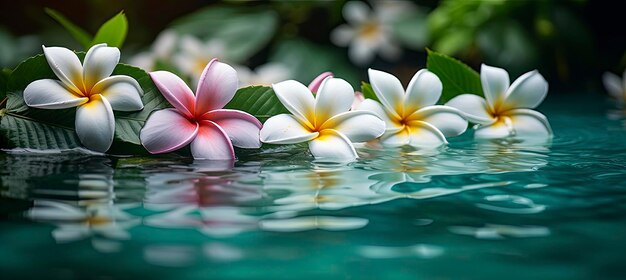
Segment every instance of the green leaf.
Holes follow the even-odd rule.
[[[122,11],[110,19],[101,26],[95,36],[90,45],[95,45],[101,43],[106,43],[108,46],[120,48],[122,46],[127,34],[128,26],[127,19],[123,11]]]
[[[225,53],[223,59],[239,62],[246,60],[263,48],[272,38],[277,29],[279,20],[278,15],[275,11],[268,9],[261,9],[238,7],[218,7],[212,6],[198,11],[176,20],[171,27],[181,34],[189,34],[204,40],[216,40],[220,41],[227,47],[224,51]]]
[[[74,126],[76,108],[50,110],[31,108],[24,103],[23,92],[27,85],[36,80],[43,79],[57,79],[47,63],[44,55],[37,55],[22,62],[12,73],[7,84],[7,92],[8,96],[6,114],[0,125],[0,129],[11,147],[42,149],[65,149],[82,146],[76,137]],[[132,146],[133,153],[140,151],[139,131],[152,111],[168,107],[169,103],[162,96],[146,72],[139,68],[123,64],[118,64],[112,75],[127,75],[137,80],[143,91],[142,101],[144,105],[144,110],[136,112],[120,112],[114,111],[116,127],[114,142],[110,151],[131,151],[128,147]],[[84,53],[78,53],[79,58],[84,57]]]
[[[6,97],[6,89],[8,81],[8,79],[11,73],[11,69],[4,69],[0,70],[0,109],[4,107],[4,106],[3,102]]]
[[[58,22],[82,45],[85,50],[89,48],[92,44],[93,37],[87,32],[72,22],[59,12],[53,9],[45,8],[45,12],[54,19]]]
[[[321,73],[332,70],[334,76],[346,80],[355,87],[359,85],[359,77],[354,67],[347,59],[343,52],[339,52],[334,48],[321,46],[302,39],[297,40],[288,40],[280,42],[271,54],[269,61],[282,63],[289,69],[293,79],[300,81],[306,85]]]
[[[393,23],[392,30],[394,37],[407,47],[417,50],[423,50],[428,41],[428,31],[426,19],[427,14],[419,10],[408,16],[402,17]]]
[[[458,95],[468,93],[483,96],[483,93],[479,74],[474,70],[460,61],[445,55],[429,50],[427,50],[428,55],[427,60],[427,69],[437,75],[443,83],[443,90],[440,102],[444,103]]]
[[[280,101],[274,92],[271,87],[261,86],[250,86],[238,90],[233,98],[229,103],[225,105],[224,109],[235,109],[247,112],[254,116],[258,119],[263,122],[269,118],[276,115],[289,112]]]
[[[379,101],[378,97],[375,94],[372,87],[369,83],[362,81],[361,84],[361,91],[366,99],[371,99],[377,101]]]

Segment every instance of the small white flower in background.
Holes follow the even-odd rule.
[[[544,115],[534,110],[546,97],[548,89],[548,83],[538,71],[534,70],[526,73],[510,84],[507,70],[482,64],[480,76],[485,98],[472,94],[462,94],[448,101],[446,105],[456,108],[463,112],[468,120],[478,125],[475,132],[475,138],[502,138],[513,136],[524,138],[547,137],[552,135],[550,124]]]
[[[608,93],[622,106],[626,101],[626,69],[623,74],[622,78],[615,74],[609,72],[605,72],[602,77],[604,86]]]
[[[274,116],[266,121],[260,133],[261,142],[272,144],[293,144],[305,142],[309,142],[309,149],[316,158],[353,159],[358,157],[352,142],[364,142],[375,139],[384,132],[384,122],[374,114],[366,111],[348,111],[354,100],[354,91],[351,85],[342,79],[327,77],[322,83],[315,97],[309,88],[299,82],[292,80],[281,82],[273,85],[273,89],[281,102],[292,114],[282,114]]]
[[[439,78],[431,72],[425,69],[420,70],[414,75],[405,91],[401,83],[397,78],[390,74],[379,70],[369,69],[368,75],[374,92],[382,104],[371,99],[364,100],[357,109],[375,112],[386,124],[385,133],[381,136],[380,141],[383,145],[395,146],[407,144],[418,147],[436,147],[447,143],[446,137],[461,135],[467,128],[467,122],[460,111],[448,106],[435,105],[441,96],[442,84]]]
[[[379,52],[383,58],[390,60],[398,58],[401,53],[401,49],[395,41],[392,35],[392,25],[397,18],[404,13],[415,7],[408,1],[377,1],[373,3],[373,10],[368,7],[364,2],[350,1],[345,4],[342,11],[347,24],[343,24],[332,31],[330,39],[336,45],[349,48],[349,56],[350,60],[359,65],[365,65],[372,61],[376,53]]]
[[[120,52],[118,48],[109,47],[105,44],[98,44],[89,49],[82,65],[75,53],[68,49],[60,47],[43,47],[45,56],[52,70],[60,80],[46,79],[38,80],[31,83],[24,89],[24,99],[26,104],[31,107],[45,109],[63,109],[77,107],[75,122],[76,132],[82,144],[89,149],[100,152],[106,152],[112,144],[115,130],[114,109],[120,111],[134,111],[143,109],[141,98],[143,92],[137,81],[130,76],[120,75],[110,76],[119,62]]]
[[[191,77],[194,85],[196,86],[208,62],[215,58],[226,61],[229,59],[225,57],[226,46],[224,42],[218,39],[214,39],[204,42],[197,38],[192,36],[186,35],[181,38],[180,43],[180,51],[174,57],[174,64],[185,74]]]
[[[254,71],[247,67],[243,66],[233,66],[237,72],[240,82],[240,87],[243,87],[257,85],[271,85],[271,84],[290,79],[291,73],[288,67],[281,63],[268,63],[257,67]]]
[[[178,37],[176,33],[172,30],[165,30],[158,35],[151,47],[149,51],[142,52],[136,55],[129,60],[130,64],[141,68],[147,71],[151,71],[155,70],[156,64],[159,61],[169,61],[171,57],[175,50]]]

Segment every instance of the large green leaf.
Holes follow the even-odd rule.
[[[261,9],[237,7],[218,7],[212,6],[195,12],[177,20],[172,24],[172,28],[182,34],[190,34],[205,40],[213,39],[222,41],[227,48],[225,50],[225,58],[234,61],[244,61],[253,55],[265,46],[274,35],[278,25],[278,16],[276,12],[268,9]]]
[[[6,93],[6,88],[11,71],[10,69],[3,69],[1,70],[0,71],[0,109],[4,108],[3,100],[4,101],[5,101]]]
[[[43,55],[38,55],[21,63],[13,72],[9,78],[7,89],[8,100],[5,114],[0,125],[3,134],[8,141],[9,145],[13,147],[41,149],[49,149],[53,148],[62,149],[81,146],[76,139],[74,128],[76,108],[57,110],[47,110],[28,107],[24,102],[23,91],[29,83],[41,79],[57,79]],[[142,98],[144,110],[136,112],[115,112],[116,125],[115,138],[112,149],[119,150],[116,146],[140,145],[139,132],[150,113],[154,110],[167,107],[169,103],[164,99],[146,72],[139,68],[123,64],[119,64],[114,70],[113,75],[129,75],[138,81],[144,92]],[[85,54],[78,54],[80,58]]]
[[[54,19],[62,25],[74,38],[76,40],[82,45],[85,50],[90,47],[93,39],[91,35],[87,32],[72,22],[59,12],[53,9],[45,8],[45,12]]]
[[[479,74],[474,70],[460,61],[445,55],[429,50],[427,50],[428,54],[427,61],[427,69],[437,75],[443,83],[443,90],[440,102],[444,103],[456,96],[461,94],[468,93],[483,96],[482,88]]]
[[[247,112],[263,122],[272,116],[284,113],[289,113],[289,112],[280,101],[274,92],[271,87],[261,86],[250,86],[238,90],[233,98],[224,108],[229,109],[235,109]]]
[[[341,78],[346,80],[355,87],[358,86],[359,79],[355,68],[347,59],[343,52],[338,51],[332,47],[324,47],[301,39],[299,40],[288,40],[280,42],[274,50],[270,57],[270,61],[275,62],[280,62],[288,67],[293,79],[300,81],[306,85],[321,73],[328,71],[332,71],[335,77]]]
[[[127,19],[124,12],[120,12],[102,25],[97,32],[91,44],[91,45],[95,45],[101,43],[107,43],[108,46],[115,47],[121,47],[126,37],[128,28],[128,24]]]

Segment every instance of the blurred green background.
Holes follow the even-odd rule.
[[[323,1],[173,1],[68,0],[64,1],[3,1],[0,5],[3,15],[0,19],[0,67],[11,69],[28,57],[41,52],[41,46],[63,46],[78,50],[84,49],[63,27],[45,12],[46,7],[56,10],[93,35],[100,25],[123,10],[128,20],[128,34],[122,48],[122,61],[142,66],[148,70],[163,69],[170,70],[193,80],[202,65],[215,56],[237,67],[244,84],[265,84],[291,78],[307,83],[322,71],[330,71],[358,86],[361,80],[367,80],[367,67],[393,72],[406,84],[417,69],[425,67],[427,48],[456,57],[476,69],[483,63],[506,68],[513,79],[526,71],[537,69],[550,81],[551,94],[564,94],[572,91],[604,94],[600,77],[605,70],[620,74],[626,64],[623,9],[618,1],[505,1],[501,0],[469,1]]]

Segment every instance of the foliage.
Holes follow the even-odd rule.
[[[238,90],[233,98],[229,103],[225,105],[225,109],[235,109],[247,112],[254,116],[262,122],[275,115],[289,112],[282,104],[274,92],[271,87],[261,86],[250,86]]]
[[[460,61],[440,53],[429,50],[427,50],[428,55],[427,60],[427,69],[437,75],[443,83],[443,90],[440,102],[444,103],[449,100],[458,95],[466,93],[477,94],[483,97],[483,93],[479,74],[474,70]]]
[[[119,13],[101,25],[94,37],[83,29],[72,22],[66,17],[58,11],[46,7],[45,12],[63,26],[83,47],[86,50],[92,46],[101,43],[105,43],[109,46],[114,47],[121,47],[126,37],[128,28],[128,23],[124,12]]]

